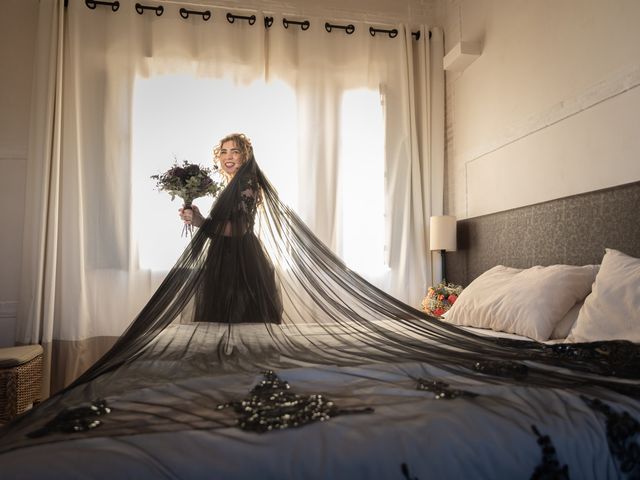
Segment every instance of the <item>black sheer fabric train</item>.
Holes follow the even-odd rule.
[[[48,434],[38,435],[61,413],[99,399],[113,409],[100,428],[80,429],[79,436],[124,435],[197,428],[214,432],[232,425],[225,411],[214,408],[245,397],[256,377],[268,370],[280,374],[303,367],[333,366],[343,369],[365,365],[376,365],[406,373],[404,380],[385,381],[416,384],[420,378],[439,378],[451,374],[468,382],[464,385],[451,385],[452,391],[474,393],[474,385],[501,385],[559,389],[599,398],[640,397],[640,346],[626,342],[553,346],[529,342],[508,341],[476,335],[430,317],[384,293],[347,268],[279,198],[253,158],[248,159],[220,195],[205,222],[156,292],[112,349],[74,383],[3,429],[0,451],[8,451],[40,443],[60,441],[64,435],[57,426]],[[332,392],[335,402],[347,399],[349,390]]]

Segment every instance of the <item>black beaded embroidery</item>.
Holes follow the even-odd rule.
[[[607,439],[610,451],[619,463],[620,470],[626,474],[632,474],[631,478],[640,479],[640,446],[634,440],[640,433],[640,423],[627,412],[616,412],[608,405],[598,399],[590,399],[584,396],[580,396],[588,406],[606,417],[606,423]]]
[[[272,370],[263,372],[264,379],[251,390],[249,397],[241,401],[227,402],[216,407],[220,410],[231,406],[239,416],[237,423],[240,429],[261,433],[275,430],[299,427],[314,422],[328,420],[333,417],[344,414],[361,413],[373,413],[373,408],[354,409],[348,410],[340,409],[330,400],[320,394],[300,395],[292,392],[289,383],[280,379]]]
[[[82,432],[96,428],[102,424],[102,421],[96,418],[108,414],[112,411],[104,399],[98,399],[85,406],[69,408],[65,409],[45,425],[39,429],[28,433],[27,437],[34,438],[57,432],[70,433]]]
[[[611,376],[620,376],[628,378],[640,378],[640,347],[636,344],[626,341],[600,341],[602,342],[545,345],[543,348],[558,357],[574,359],[581,362],[595,373]]]
[[[434,398],[439,399],[451,400],[460,397],[465,397],[472,398],[478,396],[478,394],[465,390],[450,388],[448,383],[437,380],[419,378],[417,382],[417,389],[435,393]]]
[[[531,428],[538,438],[537,442],[540,446],[542,450],[542,462],[535,470],[530,480],[569,480],[568,466],[566,465],[561,466],[557,457],[556,451],[550,438],[548,435],[541,435],[537,428],[532,425]]]
[[[640,345],[627,341],[620,340],[583,343],[561,344],[555,344],[549,345],[536,342],[498,338],[494,341],[499,345],[522,350],[526,349],[532,352],[531,360],[540,359],[540,355],[544,358],[552,360],[557,359],[566,359],[581,366],[584,370],[606,376],[618,376],[626,378],[640,378]],[[633,393],[638,396],[640,389],[616,389],[626,394]]]
[[[256,213],[259,200],[260,193],[256,187],[254,179],[248,178],[242,185],[240,195],[240,202],[237,208],[245,214],[247,222],[247,226],[249,229],[253,228]]]
[[[528,367],[523,364],[511,361],[487,360],[474,362],[473,369],[478,372],[489,375],[512,378],[518,380],[522,380],[526,378],[528,374]]]

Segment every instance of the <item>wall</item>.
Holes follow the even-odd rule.
[[[482,42],[482,55],[461,73],[447,72],[447,162],[445,211],[461,218],[472,217],[640,180],[640,87],[640,2],[633,0],[444,0],[441,4],[447,51],[460,40]]]
[[[14,344],[15,327],[22,248],[26,165],[30,103],[38,4],[38,0],[3,0],[0,6],[0,113],[0,284],[0,347]],[[314,0],[215,0],[207,3],[235,8],[256,8],[299,15],[324,15],[330,18],[361,20],[375,23],[394,22],[428,23],[428,18],[434,18],[437,0],[327,0],[321,3]],[[84,8],[82,0],[70,0],[71,8],[77,7]]]
[[[2,74],[0,80],[0,260],[0,346],[13,345],[20,272],[22,232],[23,226],[26,164],[33,58],[37,17],[37,0],[4,0],[0,8],[0,60]]]

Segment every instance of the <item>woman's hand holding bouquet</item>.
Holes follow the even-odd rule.
[[[170,195],[172,201],[177,196],[183,200],[183,206],[179,210],[180,217],[184,222],[183,235],[193,234],[193,226],[201,226],[204,222],[204,218],[197,207],[192,204],[193,200],[208,195],[216,196],[222,187],[220,183],[213,180],[210,175],[211,170],[200,166],[197,164],[191,164],[184,160],[181,166],[176,162],[168,171],[150,177],[157,181],[156,186],[159,191],[167,191]],[[213,170],[217,170],[216,165]]]

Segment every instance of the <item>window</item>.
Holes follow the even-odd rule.
[[[297,178],[296,146],[297,131],[295,95],[286,84],[257,82],[249,85],[236,85],[228,79],[206,79],[185,75],[166,75],[137,80],[134,91],[132,159],[132,227],[137,249],[138,264],[141,269],[169,270],[190,239],[179,236],[182,228],[177,211],[181,206],[179,198],[171,202],[167,193],[156,191],[150,176],[167,170],[176,158],[181,163],[183,159],[211,168],[215,142],[228,133],[239,132],[247,134],[255,145],[257,160],[278,190],[282,199],[295,209],[298,184],[290,178]],[[212,198],[200,198],[195,203],[205,215],[212,206]]]
[[[247,85],[238,85],[227,79],[198,78],[187,75],[164,75],[137,79],[134,91],[132,158],[132,227],[138,267],[145,270],[165,271],[171,268],[189,240],[180,236],[182,225],[176,212],[181,206],[179,198],[171,202],[166,192],[158,192],[150,176],[167,170],[173,162],[186,160],[208,167],[212,167],[212,147],[221,137],[232,132],[245,132],[253,141],[258,162],[278,191],[282,200],[296,211],[300,186],[298,169],[297,118],[298,113],[295,94],[286,84],[257,82]],[[379,279],[386,273],[384,249],[385,232],[384,151],[384,125],[379,93],[371,90],[350,90],[343,95],[340,111],[339,177],[341,242],[340,253],[349,267],[381,286]],[[205,216],[211,207],[212,198],[202,198],[195,202]]]
[[[344,260],[350,268],[360,273],[374,283],[378,285],[388,270],[385,264],[385,230],[384,123],[380,96],[379,92],[368,90],[352,90],[345,93],[342,101],[341,124],[340,166],[342,205],[342,254]]]

